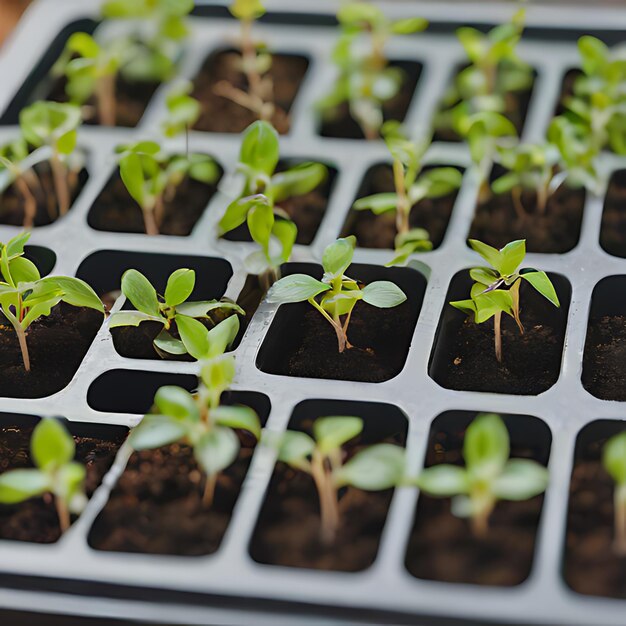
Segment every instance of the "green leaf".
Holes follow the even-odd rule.
[[[239,161],[249,167],[252,172],[260,172],[270,177],[273,173],[279,160],[279,145],[278,134],[270,123],[259,120],[250,125],[244,133],[240,152]]]
[[[526,244],[525,240],[517,240],[509,243],[500,250],[501,258],[501,266],[498,268],[502,275],[512,275],[523,261],[526,254]]]
[[[295,223],[290,220],[284,219],[276,219],[272,228],[272,236],[281,243],[281,249],[280,253],[271,257],[271,261],[274,266],[279,266],[288,261],[291,255],[297,236],[297,227]]]
[[[229,466],[237,459],[240,447],[239,439],[232,429],[224,427],[217,426],[201,437],[194,447],[194,455],[198,463],[207,475],[212,476],[218,473]]]
[[[602,452],[602,462],[604,467],[618,485],[626,485],[626,430],[610,438],[605,445]]]
[[[229,348],[236,338],[240,328],[239,318],[235,315],[226,318],[213,327],[208,333],[208,338],[209,346],[207,354],[205,356],[209,358],[220,356]]]
[[[398,201],[398,197],[396,193],[390,192],[388,193],[381,193],[375,194],[358,199],[353,205],[354,210],[371,210],[374,214],[379,215],[390,211],[394,211],[397,209]]]
[[[499,250],[477,240],[469,239],[468,242],[471,248],[479,254],[484,259],[498,271],[503,274],[501,270],[502,260],[502,256]]]
[[[245,316],[245,312],[240,306],[233,302],[216,300],[206,301],[185,302],[176,306],[176,311],[179,313],[190,317],[199,318],[209,317],[209,313],[212,311],[219,310],[226,312],[232,311]]]
[[[64,276],[51,276],[40,280],[42,284],[55,286],[62,291],[62,300],[68,304],[74,306],[91,308],[104,313],[104,305],[93,289],[85,282],[77,278]]]
[[[490,268],[479,267],[470,269],[470,277],[475,281],[487,287],[491,285],[496,282],[499,276],[498,272],[495,271]]]
[[[193,396],[185,389],[175,386],[163,386],[158,389],[154,398],[154,403],[162,415],[166,415],[179,420],[189,419],[193,421],[199,421],[200,417],[198,406]]]
[[[164,296],[166,304],[171,307],[177,306],[186,301],[193,291],[195,284],[195,271],[191,269],[181,268],[172,273],[168,279]]]
[[[410,18],[397,20],[392,23],[391,30],[393,34],[402,35],[410,34],[422,31],[426,29],[428,25],[428,21],[426,19],[418,17]]]
[[[131,152],[124,155],[120,160],[119,165],[121,178],[130,196],[143,208],[146,204],[146,196],[144,172],[140,156],[135,153]]]
[[[123,273],[121,284],[122,292],[138,311],[157,317],[161,315],[156,291],[147,278],[137,270],[130,269]]]
[[[318,163],[302,163],[286,171],[275,174],[271,180],[271,185],[274,201],[279,202],[292,197],[306,194],[318,187],[326,178],[328,174],[328,170],[325,165]]]
[[[41,277],[36,265],[29,260],[23,257],[17,257],[9,261],[9,267],[12,278],[16,285],[25,282],[33,282],[38,281]]]
[[[362,297],[365,302],[373,306],[380,308],[391,308],[397,306],[403,302],[408,298],[401,289],[394,283],[390,281],[376,281],[365,286],[361,291]]]
[[[555,306],[560,308],[560,303],[554,287],[546,273],[542,271],[529,271],[520,273],[520,276],[531,284],[535,289]]]
[[[506,464],[501,474],[495,478],[492,484],[493,495],[500,499],[518,501],[526,500],[544,492],[547,487],[549,478],[548,470],[537,462],[527,459],[511,459]]]
[[[56,475],[55,484],[53,485],[55,496],[63,499],[67,504],[70,511],[75,514],[80,514],[84,509],[87,503],[87,499],[84,490],[84,484],[86,477],[86,470],[85,466],[77,462],[72,462],[62,467]]]
[[[47,471],[53,468],[58,468],[68,463],[73,460],[75,452],[75,443],[73,437],[69,434],[64,426],[55,419],[45,418],[40,421],[36,426],[31,437],[31,454],[36,466],[43,471]]]
[[[50,480],[47,474],[39,470],[32,468],[27,469],[17,469],[8,471],[0,475],[0,503],[5,504],[15,504],[31,498],[44,494],[50,490]]]
[[[235,18],[242,20],[255,20],[262,16],[265,12],[265,9],[261,0],[233,0],[229,8],[230,11]]]
[[[204,385],[209,389],[213,391],[217,399],[221,393],[231,385],[235,375],[235,361],[233,356],[223,355],[222,356],[202,362],[200,376]]]
[[[506,426],[500,417],[495,414],[479,414],[467,428],[463,448],[463,455],[466,462],[467,468],[471,475],[481,477],[485,479],[493,479],[501,472],[507,462],[509,455],[509,435]]]
[[[405,464],[405,451],[401,446],[383,443],[371,446],[359,452],[342,466],[334,475],[335,484],[339,487],[345,485],[350,485],[363,490],[374,491],[388,489],[396,486],[403,479]]]
[[[290,464],[299,465],[313,453],[315,446],[315,442],[310,436],[305,433],[297,431],[288,431],[284,432],[280,440],[280,444],[278,450],[278,460]]]
[[[256,197],[255,203],[251,206],[247,215],[247,223],[252,239],[261,246],[266,253],[267,253],[274,223],[274,216],[273,211],[266,197],[261,195]]]
[[[128,440],[130,445],[136,450],[155,449],[179,441],[185,437],[187,433],[187,429],[185,424],[176,418],[168,415],[155,415],[149,414],[144,417],[138,426],[131,430]]]
[[[462,182],[462,174],[457,168],[451,167],[440,167],[425,171],[419,178],[417,185],[425,185],[425,197],[432,198],[439,198],[447,195],[459,188]]]
[[[255,195],[238,199],[230,203],[218,224],[219,233],[222,235],[233,230],[245,222],[249,211],[259,201],[260,195]]]
[[[138,311],[119,311],[112,314],[109,318],[109,328],[112,328],[124,326],[136,326],[145,321],[153,321],[165,324],[166,320],[164,317],[151,315]]]
[[[476,314],[475,319],[476,323],[482,323],[488,320],[495,314],[499,312],[503,312],[510,315],[513,308],[513,301],[510,292],[505,290],[496,290],[481,294],[473,298],[476,309]]]
[[[190,355],[196,359],[199,360],[207,356],[209,351],[209,331],[201,322],[193,318],[179,314],[175,315],[176,326],[182,341]]]
[[[354,236],[344,238],[340,238],[325,248],[322,259],[322,264],[326,273],[334,277],[341,276],[352,262],[356,240]]]
[[[243,429],[253,434],[258,441],[261,437],[261,426],[258,415],[252,408],[245,406],[231,406],[221,405],[211,411],[211,418],[219,425],[237,429]]]
[[[276,303],[280,304],[300,302],[308,300],[325,291],[329,290],[330,286],[310,276],[303,274],[294,274],[285,277],[273,284],[267,294],[267,301],[271,303]]]
[[[153,341],[153,344],[157,350],[173,355],[186,355],[188,352],[183,342],[180,339],[174,338],[164,327]]]
[[[581,58],[583,70],[587,75],[592,75],[603,69],[607,64],[610,53],[609,48],[600,40],[592,36],[587,35],[579,38],[578,43],[578,47]]]
[[[323,454],[327,454],[333,450],[340,448],[343,444],[357,436],[363,430],[363,420],[358,417],[348,416],[319,417],[313,424],[313,433],[318,446],[320,450]]]
[[[469,483],[467,473],[464,468],[447,464],[441,464],[428,468],[424,469],[419,476],[417,482],[420,489],[427,494],[440,497],[449,497],[467,493],[469,489]]]

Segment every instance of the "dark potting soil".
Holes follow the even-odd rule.
[[[600,236],[600,246],[608,253],[617,257],[626,258],[626,170],[619,170],[612,173],[604,203]]]
[[[97,550],[190,556],[211,554],[218,549],[229,522],[252,456],[254,445],[251,435],[241,432],[240,437],[243,445],[237,461],[219,475],[213,504],[208,507],[203,504],[204,477],[195,460],[191,447],[177,443],[155,450],[149,450],[133,453],[126,468],[111,494],[109,501],[94,523],[89,536],[89,544]]]
[[[13,328],[8,322],[4,321],[0,324],[0,368],[2,372],[0,379],[0,396],[23,398],[41,398],[60,391],[71,381],[97,333],[104,319],[102,314],[94,310],[61,303],[52,309],[51,315],[42,318],[34,322],[27,331],[27,340],[31,363],[31,372],[25,371],[17,337]]]
[[[582,189],[572,189],[562,185],[550,198],[543,213],[539,214],[536,209],[536,201],[534,192],[523,192],[522,203],[527,213],[522,220],[518,217],[510,194],[492,195],[488,201],[478,204],[472,224],[469,237],[499,248],[516,239],[526,239],[527,251],[537,253],[563,253],[572,250],[579,240],[586,192]]]
[[[15,505],[0,505],[0,538],[5,539],[43,543],[52,543],[59,539],[61,531],[53,499],[48,494],[43,497],[34,498]],[[83,437],[75,436],[76,448],[76,460],[84,464],[87,471],[85,486],[88,497],[92,495],[113,463],[116,453],[122,442],[122,438],[115,440],[103,440],[91,437]],[[30,439],[33,430],[32,426],[27,427],[16,425],[5,426],[0,429],[0,473],[13,469],[33,467],[30,457]]]
[[[626,316],[605,316],[600,319],[591,319],[588,327],[583,364],[582,381],[585,388],[596,397],[606,400],[626,401],[626,374],[624,367],[626,360]]]
[[[128,193],[118,173],[116,171],[111,177],[92,205],[88,215],[88,222],[91,227],[97,230],[113,232],[145,233],[145,225],[141,209]],[[210,185],[186,178],[177,188],[173,198],[165,200],[165,208],[163,222],[160,227],[160,235],[188,236],[199,219],[216,190],[216,185]]]
[[[355,235],[357,239],[357,246],[364,248],[386,248],[393,249],[396,234],[395,213],[391,212],[380,215],[376,215],[370,211],[359,211],[351,210],[344,224],[341,236]],[[410,228],[426,228],[434,249],[440,246],[443,240],[452,212],[457,195],[456,191],[440,198],[424,199],[413,206],[410,216]],[[391,165],[386,164],[379,164],[370,168],[366,174],[356,199],[369,195],[394,191],[393,173]]]
[[[240,133],[258,118],[253,112],[230,100],[214,93],[215,86],[222,81],[226,81],[237,88],[247,91],[247,80],[238,67],[241,59],[239,52],[232,50],[223,50],[209,56],[194,80],[194,88],[192,96],[200,101],[202,108],[201,115],[194,126],[195,130],[210,132]],[[271,67],[268,73],[273,82],[273,96],[277,109],[272,122],[279,133],[283,134],[289,131],[290,124],[288,115],[309,64],[306,57],[294,55],[273,54]]]
[[[497,503],[489,520],[488,534],[483,538],[478,538],[473,534],[468,520],[455,517],[450,510],[450,498],[434,498],[420,493],[413,529],[410,536],[405,563],[410,573],[418,578],[448,582],[496,586],[510,586],[519,584],[527,578],[531,569],[534,552],[536,533],[542,508],[543,496],[538,496],[526,501],[514,502],[501,501]],[[439,430],[431,436],[426,462],[427,467],[440,463],[463,464],[462,449],[465,427],[454,430]],[[545,463],[539,443],[532,447],[517,444],[512,436],[511,443],[511,458],[530,458]]]
[[[401,122],[404,120],[410,105],[422,68],[422,64],[406,61],[391,61],[390,66],[401,69],[404,74],[402,85],[398,93],[392,98],[383,104],[383,117],[385,121],[394,120]],[[365,139],[364,134],[360,126],[351,115],[348,103],[342,103],[326,119],[322,119],[320,131],[321,136],[345,139]]]
[[[54,187],[50,165],[46,161],[33,166],[42,188],[31,190],[37,202],[37,209],[34,221],[34,226],[44,226],[52,223],[60,218],[56,192]],[[24,225],[24,209],[25,203],[24,198],[15,184],[11,184],[0,196],[0,223],[9,225],[20,226]],[[71,201],[69,211],[88,179],[87,171],[83,169],[78,174],[70,173],[68,177]]]

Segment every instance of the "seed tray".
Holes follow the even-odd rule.
[[[568,589],[561,575],[569,482],[578,431],[597,419],[623,420],[624,404],[596,399],[581,384],[582,361],[592,290],[601,279],[626,273],[626,260],[609,255],[598,245],[603,198],[587,194],[580,243],[566,255],[528,254],[527,263],[565,277],[572,287],[560,377],[551,388],[537,396],[448,391],[429,377],[429,361],[451,278],[477,260],[465,243],[477,198],[477,180],[467,169],[442,246],[431,252],[413,256],[410,266],[424,275],[428,284],[404,369],[395,378],[378,384],[286,377],[263,373],[255,362],[278,307],[262,302],[236,351],[237,373],[233,389],[261,392],[271,400],[268,429],[283,432],[295,407],[306,399],[351,400],[390,403],[401,409],[408,421],[407,450],[411,473],[422,467],[432,421],[446,411],[490,411],[539,417],[551,431],[550,484],[546,492],[531,573],[525,583],[508,589],[424,581],[410,576],[403,563],[415,511],[418,491],[402,487],[395,491],[375,562],[361,573],[307,571],[259,565],[249,556],[248,547],[276,459],[272,449],[258,446],[220,549],[208,557],[179,557],[99,552],[88,547],[87,534],[129,457],[125,448],[80,518],[56,545],[44,545],[0,541],[0,606],[63,613],[142,619],[169,624],[418,623],[500,623],[622,626],[624,602],[581,596]],[[137,129],[82,127],[78,141],[87,153],[88,180],[69,214],[53,224],[34,229],[30,243],[50,249],[57,255],[53,272],[111,281],[106,263],[84,263],[94,253],[110,250],[133,266],[133,253],[224,258],[233,270],[223,294],[236,300],[246,280],[243,262],[252,245],[216,239],[214,227],[228,199],[217,193],[188,237],[117,234],[92,230],[87,223],[88,209],[116,167],[114,149],[119,143],[158,136],[167,87],[159,87]],[[319,261],[323,248],[338,236],[367,168],[390,159],[383,143],[321,138],[311,104],[334,80],[329,54],[336,37],[331,16],[335,3],[322,1],[311,7],[280,0],[267,3],[274,18],[258,25],[256,36],[270,42],[273,50],[306,55],[311,63],[291,111],[292,130],[281,138],[281,157],[322,160],[338,170],[324,219],[311,246],[295,246],[293,262]],[[71,383],[55,395],[39,399],[0,398],[0,412],[43,416],[62,415],[71,421],[134,426],[140,419],[132,401],[110,399],[118,383],[134,373],[139,397],[149,397],[153,386],[194,374],[194,363],[123,358],[117,353],[105,323]],[[522,138],[536,141],[543,136],[556,105],[563,75],[578,62],[573,31],[602,30],[612,40],[626,23],[626,12],[598,8],[572,13],[563,9],[529,7],[528,25],[552,27],[550,31],[536,30],[519,45],[520,55],[537,69],[537,77]],[[384,4],[392,15],[424,15],[434,23],[429,32],[391,42],[388,52],[391,59],[419,60],[424,66],[405,122],[412,128],[426,128],[462,54],[450,23],[459,7],[445,3],[389,3]],[[4,88],[0,94],[0,111],[5,111],[21,84],[44,56],[54,38],[70,23],[97,17],[99,3],[80,0],[39,0],[29,11],[0,60]],[[208,15],[192,17],[193,31],[181,62],[180,75],[192,79],[208,54],[236,38],[236,25],[217,3],[197,3]],[[237,161],[239,136],[191,132],[191,149],[214,155],[228,175]],[[469,167],[468,151],[460,144],[435,143],[426,161]],[[474,3],[463,10],[478,23],[492,24],[510,16],[510,6]],[[386,263],[390,251],[357,249],[353,260],[365,264]],[[601,165],[608,172],[626,167],[626,160],[607,154]],[[2,242],[20,231],[17,227],[0,226]],[[15,126],[0,127],[0,142],[14,136]],[[98,394],[100,377],[114,375],[113,383]],[[181,150],[181,141],[165,141],[166,149]],[[179,265],[174,257],[163,257],[159,263]],[[113,310],[125,304],[120,297]]]

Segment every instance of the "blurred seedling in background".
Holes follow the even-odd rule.
[[[187,81],[183,81],[169,92],[166,98],[166,106],[168,113],[167,117],[162,125],[163,134],[167,137],[175,137],[184,133],[185,137],[185,155],[189,156],[189,131],[199,118],[201,111],[201,106],[198,100],[190,95],[193,88],[192,82]]]
[[[614,499],[614,549],[617,554],[621,556],[626,556],[626,431],[614,436],[605,444],[602,454],[602,462],[604,467],[615,482]]]

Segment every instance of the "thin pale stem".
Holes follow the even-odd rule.
[[[50,160],[54,183],[59,209],[59,214],[64,215],[68,212],[70,204],[69,189],[67,179],[67,169],[65,165],[61,160],[58,153],[54,152]]]
[[[522,221],[526,219],[527,214],[523,205],[522,200],[522,189],[519,187],[514,187],[511,191],[512,202],[517,216],[518,220]]]
[[[162,225],[165,211],[165,206],[163,194],[157,196],[155,201],[154,214],[154,219],[159,230]],[[173,193],[168,188],[165,193]]]
[[[20,348],[25,371],[29,372],[31,368],[30,358],[27,344],[26,333],[19,320],[8,308],[2,308],[2,312],[12,325],[16,333]],[[18,307],[21,308],[21,298]]]
[[[159,235],[159,229],[155,217],[155,211],[151,209],[142,209],[146,234],[150,236],[154,236]]]
[[[65,533],[69,528],[71,524],[70,513],[67,505],[63,498],[55,496],[55,506],[60,526],[62,533]]]
[[[331,325],[335,331],[337,336],[338,344],[338,350],[341,354],[346,348],[348,343],[346,335],[342,326],[340,322],[334,320],[314,299],[310,299],[309,301],[325,318]]]
[[[615,552],[621,556],[626,556],[626,485],[621,485],[616,488],[614,498],[614,507],[615,511],[614,516],[615,527],[614,548]]]
[[[203,495],[202,503],[205,508],[208,508],[212,506],[214,499],[215,492],[217,480],[217,475],[213,474],[206,477]]]
[[[410,227],[409,223],[410,203],[406,190],[404,172],[404,168],[402,164],[399,160],[394,160],[393,167],[394,182],[398,199],[396,214],[396,229],[399,234],[403,234],[408,232]]]
[[[320,506],[321,521],[320,534],[321,541],[326,545],[334,543],[339,522],[339,514],[334,487],[332,484],[332,477],[324,466],[324,457],[318,450],[314,450],[312,457],[311,472],[317,489]]]
[[[96,86],[96,94],[98,118],[101,125],[110,126],[115,126],[116,120],[116,106],[115,83],[115,74],[107,74],[98,80]]]
[[[501,322],[502,312],[500,311],[494,314],[494,334],[495,352],[497,360],[500,364],[502,361],[502,345],[501,326]]]
[[[549,195],[547,187],[542,184],[537,190],[537,210],[539,214],[545,214],[546,209]]]
[[[16,177],[15,183],[20,193],[24,199],[24,214],[23,227],[28,229],[33,227],[36,216],[37,208],[37,202],[26,181],[22,175]]]

